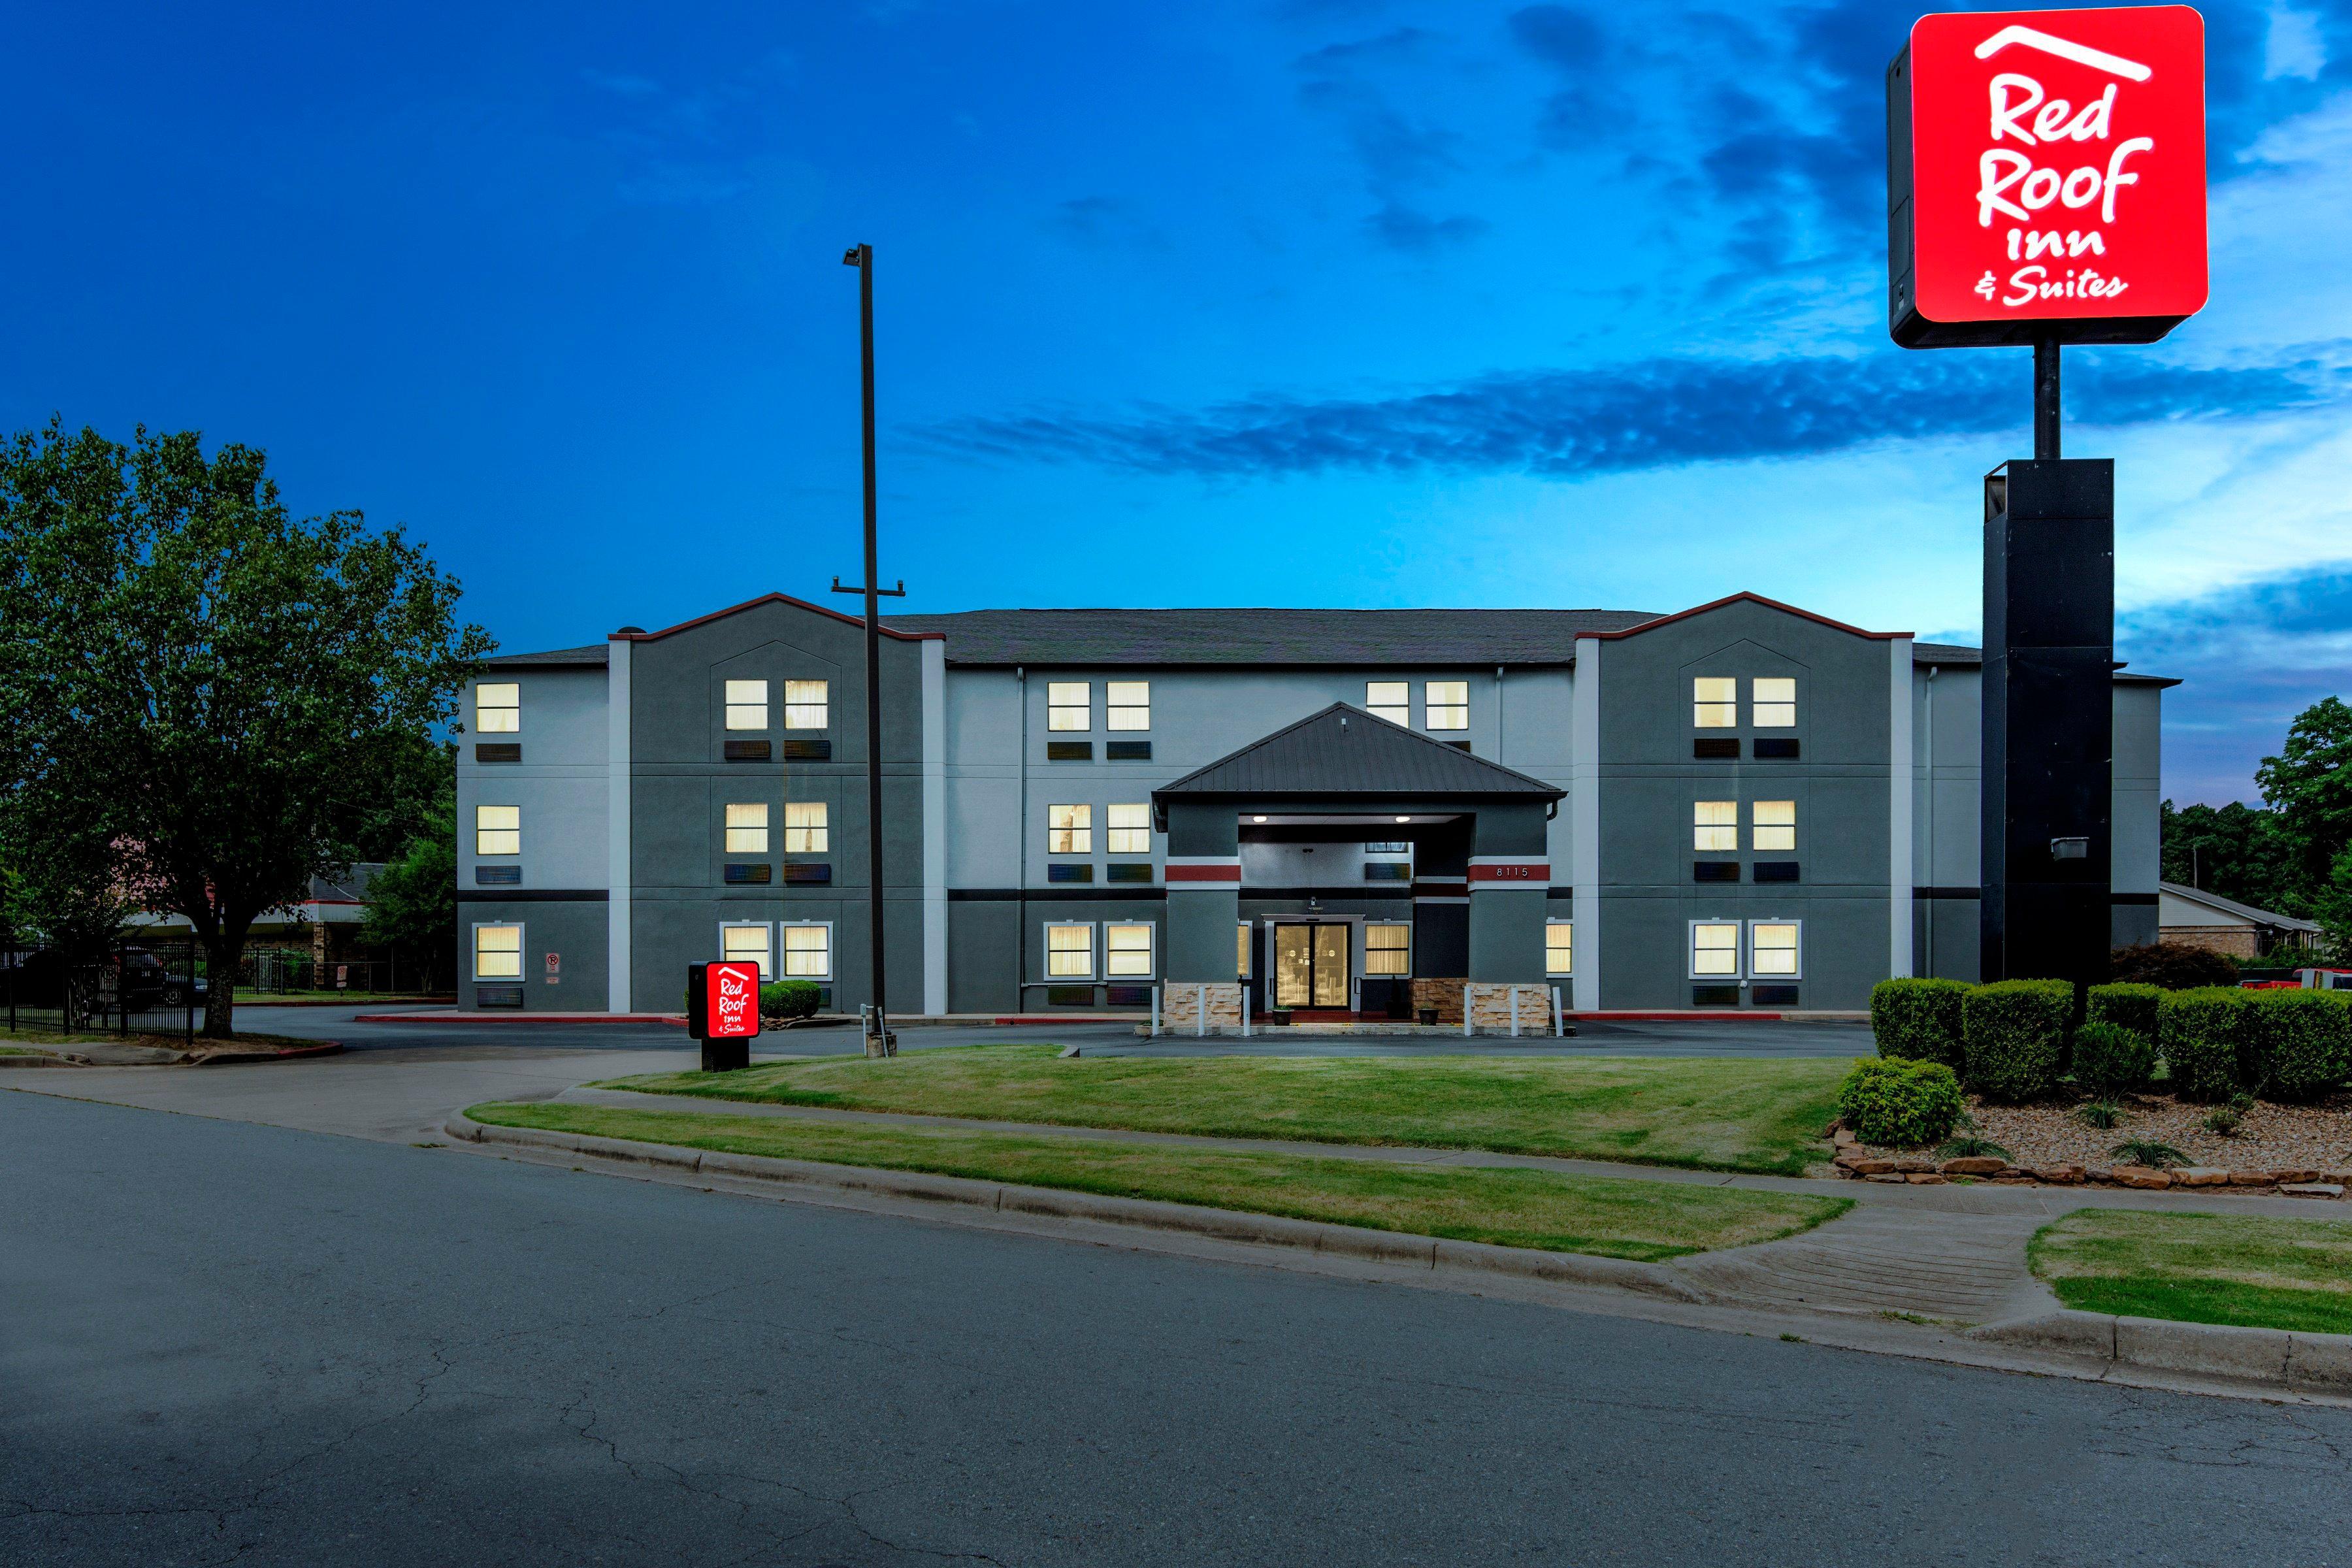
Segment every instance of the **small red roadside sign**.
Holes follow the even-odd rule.
[[[756,1037],[760,1034],[759,966],[751,962],[723,962],[691,966],[689,980],[689,1034],[703,1040]]]

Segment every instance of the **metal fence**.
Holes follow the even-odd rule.
[[[26,944],[0,945],[0,984],[9,1029],[60,1034],[171,1037],[192,1043],[201,1020],[207,985],[202,950],[194,941],[167,939],[115,943],[95,961],[71,962],[55,949]]]
[[[395,952],[384,958],[319,960],[307,949],[250,949],[241,958],[237,985],[241,996],[339,991],[382,994],[399,993],[426,994],[434,991],[431,966]]]

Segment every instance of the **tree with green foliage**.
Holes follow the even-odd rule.
[[[2303,907],[2322,922],[2337,952],[2352,947],[2352,705],[2331,696],[2305,710],[2292,724],[2280,755],[2266,757],[2256,772],[2256,781],[2290,845],[2305,901]]]
[[[14,789],[39,788],[74,816],[70,828],[118,851],[120,886],[143,907],[186,916],[205,950],[210,974],[205,1033],[234,1033],[234,973],[253,920],[301,896],[310,877],[342,875],[366,836],[413,831],[419,822],[386,823],[386,784],[415,760],[420,740],[455,713],[457,694],[491,643],[482,629],[456,622],[458,587],[397,529],[372,530],[356,510],[297,520],[283,504],[260,450],[228,443],[205,455],[197,433],[138,434],[129,447],[55,423],[0,447],[0,708],[13,710],[5,752]]]
[[[2255,907],[2300,916],[2307,914],[2309,901],[2296,853],[2274,811],[2233,801],[2218,807],[2196,804],[2179,809],[2168,799],[2161,805],[2161,879],[2204,890]]]
[[[445,763],[445,784],[422,831],[410,837],[398,855],[382,867],[370,886],[361,940],[373,946],[393,947],[423,955],[428,984],[456,947],[457,925],[456,896],[457,855],[454,775]]]

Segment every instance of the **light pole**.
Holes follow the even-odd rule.
[[[876,426],[873,321],[872,247],[860,242],[845,252],[843,264],[859,268],[860,289],[864,489],[864,583],[847,587],[835,578],[833,592],[863,594],[865,604],[866,683],[868,864],[870,909],[872,1010],[866,1048],[868,1055],[891,1054],[886,1011],[886,952],[882,785],[880,770],[882,734],[879,703],[878,597],[904,595],[903,579],[890,591],[877,587]]]

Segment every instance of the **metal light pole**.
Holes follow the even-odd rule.
[[[886,1011],[886,952],[881,744],[878,596],[904,596],[903,579],[890,591],[877,587],[876,424],[873,320],[872,247],[862,243],[848,248],[842,262],[860,270],[860,287],[864,491],[864,583],[847,587],[835,578],[833,592],[863,594],[865,605],[866,758],[868,812],[868,858],[873,1004],[866,1044],[867,1055],[891,1054]]]
[[[2036,461],[2057,461],[2061,459],[2061,342],[2053,338],[2036,341],[2033,354],[2034,408],[2033,433]]]

